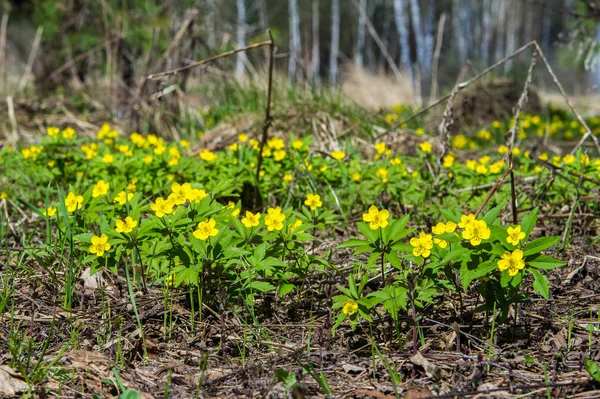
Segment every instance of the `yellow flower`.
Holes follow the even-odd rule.
[[[571,154],[568,154],[563,157],[563,162],[567,165],[568,165],[572,164],[575,160],[575,156]]]
[[[342,308],[342,312],[347,315],[349,316],[353,314],[358,310],[358,306],[357,302],[353,300],[348,300],[350,301],[345,302]]]
[[[432,147],[431,143],[427,142],[422,142],[424,143],[419,144],[420,149],[425,153],[431,153],[432,151]]]
[[[415,132],[416,132],[416,134],[420,136],[424,134],[424,129],[422,128],[417,128]]]
[[[386,152],[387,147],[385,142],[381,142],[376,144],[375,143],[374,147],[376,150],[377,154],[382,154]]]
[[[56,165],[56,161],[54,160],[52,160],[47,163],[47,164],[49,168],[52,168]]]
[[[57,208],[53,207],[49,207],[43,211],[43,215],[47,217],[53,217],[57,212]]]
[[[114,197],[113,202],[117,203],[122,206],[124,205],[133,198],[134,194],[132,193],[126,193],[124,190],[120,192]]]
[[[346,155],[347,154],[343,151],[335,151],[331,152],[331,157],[335,159],[336,160],[340,161],[344,159]]]
[[[381,179],[382,182],[385,183],[389,180],[387,178],[388,170],[384,168],[379,168],[376,172],[376,176]]]
[[[236,142],[232,144],[227,147],[232,151],[234,151],[234,152],[238,150],[238,143]]]
[[[92,197],[95,198],[102,196],[106,194],[107,194],[110,184],[106,182],[103,180],[99,180],[93,188],[92,193]]]
[[[375,230],[379,228],[385,228],[388,224],[388,219],[390,215],[389,211],[384,209],[378,211],[377,206],[373,205],[369,208],[368,213],[363,214],[363,221],[368,222],[370,229]]]
[[[439,222],[436,226],[432,227],[432,232],[437,235],[441,235],[447,233],[451,233],[455,231],[457,226],[456,224],[450,221],[449,221],[445,223]]]
[[[68,139],[73,139],[75,136],[75,130],[69,126],[62,131],[62,134],[63,138]]]
[[[172,195],[171,193],[167,199],[171,201],[177,205],[181,205],[185,203],[192,195],[192,186],[188,183],[184,183],[182,186],[178,183],[174,182],[171,186]]]
[[[301,140],[298,139],[293,141],[292,146],[294,149],[299,150],[304,146],[304,144],[302,140]]]
[[[162,155],[166,150],[166,146],[162,145],[164,144],[159,144],[154,148],[153,153],[156,155]]]
[[[470,241],[471,245],[476,246],[481,244],[482,240],[486,240],[490,238],[491,232],[487,225],[485,221],[481,220],[475,220],[468,225],[462,233],[462,237],[466,240]]]
[[[250,211],[246,211],[245,217],[241,218],[243,219],[241,220],[245,227],[249,228],[258,226],[260,222],[260,218],[261,214],[259,213],[254,214]]]
[[[454,137],[451,142],[452,147],[459,149],[465,148],[469,143],[469,141],[465,135],[459,134]]]
[[[162,197],[158,197],[155,202],[156,203],[151,204],[151,209],[156,213],[154,214],[158,217],[163,217],[164,215],[172,213],[174,205],[172,201],[166,200],[165,201]]]
[[[489,131],[485,130],[480,130],[477,134],[478,137],[486,141],[491,139],[492,137],[491,133]]]
[[[77,195],[72,192],[69,192],[69,193],[65,199],[65,206],[67,207],[67,211],[69,212],[73,212],[77,209],[81,209],[83,202],[83,196],[81,195]]]
[[[285,148],[285,143],[283,139],[276,137],[272,137],[274,138],[269,139],[267,143],[267,147],[270,149],[275,150],[280,150]]]
[[[60,129],[57,127],[47,127],[46,132],[47,130],[47,135],[52,138],[56,138],[60,132]]]
[[[354,174],[353,172],[351,176],[353,180],[354,181],[358,181],[362,178],[361,177],[360,173],[356,172],[354,172]]]
[[[310,207],[311,211],[314,211],[319,208],[322,207],[322,203],[320,197],[318,194],[314,195],[310,193],[308,193],[306,197],[306,199],[304,203],[306,206]]]
[[[138,222],[133,220],[132,217],[128,216],[123,220],[119,219],[116,222],[116,231],[120,233],[128,233],[130,232],[137,226]]]
[[[458,227],[461,228],[465,229],[468,226],[475,221],[475,215],[471,214],[467,215],[461,215],[460,222],[458,223]]]
[[[289,226],[289,231],[292,232],[296,230],[296,229],[302,225],[302,221],[299,219],[297,219],[293,224]]]
[[[433,248],[433,240],[431,234],[427,234],[423,232],[420,232],[419,237],[415,237],[411,238],[410,243],[413,248],[413,256],[421,256],[425,258],[429,257],[431,252],[430,250]]]
[[[508,152],[508,147],[505,145],[500,145],[497,150],[498,153],[500,154],[504,154]]]
[[[218,157],[216,154],[207,149],[204,149],[199,155],[201,159],[208,162],[212,162],[216,160]]]
[[[438,238],[434,238],[434,243],[438,245],[441,249],[443,249],[447,247],[448,243],[446,240],[443,240]]]
[[[283,150],[278,150],[274,151],[273,156],[276,161],[280,161],[284,159],[286,155],[286,154],[285,150],[281,149]]]
[[[240,211],[240,209],[236,207],[236,205],[234,202],[230,201],[229,200],[227,208],[229,209],[233,209],[234,210],[230,213],[233,217],[237,217],[239,215]]]
[[[199,189],[192,189],[188,198],[191,201],[198,203],[203,199],[209,195],[207,194],[205,190]]]
[[[502,259],[498,261],[498,267],[500,271],[508,270],[509,276],[515,276],[520,270],[524,268],[525,264],[523,258],[524,254],[521,249],[517,249],[511,253],[507,251],[502,255]]]
[[[0,193],[0,200],[2,200],[8,198],[8,193],[3,191],[1,192]]]
[[[238,135],[238,141],[242,143],[245,143],[248,139],[247,135],[244,133],[242,133]]]
[[[543,161],[548,161],[549,157],[549,156],[545,151],[544,153],[540,154],[538,158]]]
[[[279,206],[275,208],[269,208],[265,217],[264,222],[267,227],[269,231],[277,230],[278,231],[283,228],[283,221],[285,220],[286,216],[281,212],[281,208]]]
[[[147,156],[143,158],[143,162],[146,164],[148,164],[152,163],[153,159],[154,158],[150,155],[147,155]]]
[[[455,160],[455,157],[452,155],[445,155],[443,159],[443,164],[444,168],[450,168],[452,167]]]
[[[286,173],[283,178],[284,181],[288,182],[292,181],[293,176],[291,175],[293,174]]]
[[[200,240],[205,240],[218,234],[218,229],[215,228],[217,222],[212,218],[207,220],[199,223],[196,230],[193,233],[194,237]]]
[[[102,162],[107,163],[112,163],[114,160],[114,156],[111,154],[105,154],[102,158]]]
[[[182,148],[186,148],[190,147],[190,143],[189,141],[184,139],[184,140],[179,141]]]
[[[104,233],[100,236],[92,236],[91,241],[91,245],[88,249],[90,253],[95,254],[99,257],[103,256],[104,252],[108,251],[111,247],[108,242],[108,238]]]
[[[526,235],[525,233],[521,231],[521,227],[522,226],[518,225],[513,228],[514,227],[508,227],[507,231],[508,233],[507,241],[508,243],[516,246],[520,241],[524,239]]]

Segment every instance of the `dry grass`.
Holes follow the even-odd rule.
[[[402,80],[398,81],[393,76],[380,73],[375,75],[362,68],[351,65],[347,65],[343,67],[343,76],[342,91],[344,95],[361,106],[372,109],[381,108],[388,108],[398,104],[409,105],[416,105],[418,102],[418,97],[406,73]]]

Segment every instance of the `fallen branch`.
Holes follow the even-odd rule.
[[[274,42],[271,38],[270,40],[258,43],[230,51],[196,62],[189,65],[172,70],[167,71],[148,75],[147,78],[153,80],[167,76],[177,75],[177,74],[187,70],[195,68],[199,66],[213,62],[219,59],[227,57],[242,52],[265,46],[274,46]]]

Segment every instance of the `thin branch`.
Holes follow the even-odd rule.
[[[260,174],[263,158],[263,150],[268,138],[268,131],[272,122],[271,111],[272,87],[274,55],[275,47],[273,38],[270,30],[268,30],[270,40],[268,41],[269,45],[269,72],[268,79],[267,98],[265,114],[265,119],[263,124],[262,135],[258,156],[256,176],[257,187],[260,180]]]
[[[152,80],[167,76],[175,75],[181,72],[198,67],[199,66],[210,63],[216,60],[230,56],[235,54],[264,46],[274,46],[273,39],[265,41],[247,46],[223,53],[191,64],[180,68],[159,73],[153,74],[148,75],[147,78]]]
[[[40,43],[43,31],[43,27],[39,27],[36,32],[36,34],[33,42],[32,47],[25,70],[22,76],[18,86],[17,92],[19,92],[25,88],[26,86],[32,71],[34,61],[37,55],[37,53]]]

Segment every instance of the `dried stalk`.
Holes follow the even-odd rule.
[[[43,27],[39,27],[36,32],[34,40],[32,44],[32,48],[29,56],[25,71],[23,74],[18,86],[17,92],[21,91],[25,88],[27,84],[32,71],[34,61],[37,55],[37,52],[39,48],[43,31]]]
[[[268,131],[271,124],[272,123],[271,112],[272,84],[273,78],[273,69],[275,46],[273,38],[270,30],[268,30],[270,40],[268,41],[269,45],[269,61],[267,97],[265,115],[265,119],[263,124],[262,135],[259,151],[257,165],[256,175],[257,189],[260,179],[260,174],[263,158],[263,150],[268,138]]]
[[[257,48],[264,46],[274,46],[273,39],[247,46],[230,51],[199,61],[183,67],[159,73],[147,75],[147,79],[153,80],[164,77],[169,76],[176,75],[184,71],[195,68],[202,65],[207,64],[219,59]]]

